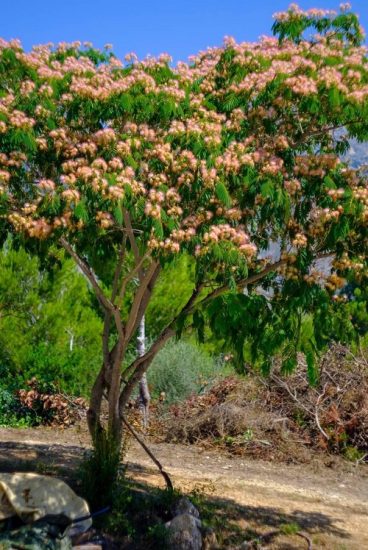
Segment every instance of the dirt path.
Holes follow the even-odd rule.
[[[330,550],[363,550],[368,547],[368,468],[345,465],[333,469],[318,465],[288,465],[232,458],[202,449],[171,444],[155,444],[149,445],[171,476],[176,487],[189,491],[195,489],[207,494],[217,508],[220,522],[231,518],[241,530],[252,529],[259,532],[285,524],[297,523],[313,540],[313,548],[324,548]],[[58,431],[48,429],[20,430],[0,429],[0,470],[30,467],[31,463],[40,472],[54,470],[75,465],[82,457],[88,441],[84,432],[73,429]],[[132,443],[127,451],[128,474],[135,479],[154,485],[162,485],[162,480],[149,458],[136,444]],[[280,541],[271,548],[289,549],[306,548],[306,541],[296,539],[293,543]]]

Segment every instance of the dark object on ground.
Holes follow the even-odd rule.
[[[58,515],[56,516],[47,516],[29,525],[25,525],[17,529],[0,533],[0,548],[3,550],[12,550],[15,548],[18,550],[72,550],[72,545],[71,538],[64,533],[70,524],[70,520],[66,516]]]

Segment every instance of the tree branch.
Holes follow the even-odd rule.
[[[96,296],[103,309],[109,311],[113,313],[115,308],[113,304],[105,295],[103,291],[97,282],[96,278],[90,267],[88,265],[75,251],[68,241],[63,237],[59,240],[61,244],[64,248],[71,256],[75,261],[85,276],[91,284],[96,294]]]
[[[120,248],[119,253],[116,269],[115,270],[113,283],[111,299],[112,303],[114,303],[118,290],[119,280],[121,275],[126,249],[126,241],[127,237],[128,236],[124,235],[122,244]]]
[[[146,253],[140,258],[138,262],[130,273],[123,279],[121,287],[119,294],[118,304],[121,305],[121,303],[125,294],[127,284],[139,271],[141,274],[143,264],[145,260],[149,257],[149,253]],[[141,279],[142,277],[142,273],[140,277]]]
[[[132,325],[131,331],[127,337],[129,339],[134,334],[138,327],[150,301],[155,284],[161,270],[161,266],[159,264],[152,276],[150,281],[147,286],[145,293],[144,293],[140,304],[138,310],[136,317],[135,323],[136,324]]]
[[[158,459],[154,456],[152,452],[144,442],[139,436],[123,415],[122,420],[124,424],[125,424],[127,428],[142,447],[148,455],[158,468],[164,479],[168,490],[173,490],[173,485],[169,476],[162,466]]]
[[[126,325],[126,338],[128,341],[133,332],[133,327],[135,326],[140,305],[149,284],[157,268],[157,262],[152,262],[144,275],[140,279],[140,284],[134,297],[133,302]]]
[[[260,272],[252,275],[247,278],[242,280],[237,283],[237,288],[242,289],[246,286],[254,283],[263,278],[268,274],[273,271],[286,264],[288,260],[280,260],[268,266]],[[214,290],[203,298],[199,303],[195,304],[196,306],[205,304],[209,301],[224,293],[229,290],[228,285],[224,285]]]
[[[249,285],[254,283],[263,278],[271,272],[276,270],[287,263],[287,260],[278,260],[278,261],[266,267],[261,271],[250,276],[236,283],[239,290]],[[229,290],[228,285],[224,285],[216,289],[207,295],[199,302],[194,305],[203,305],[209,301],[222,294]],[[313,261],[316,261],[320,259],[329,257],[335,255],[331,252],[325,252],[323,253],[317,254]]]
[[[299,145],[305,141],[305,139],[316,136],[326,134],[326,132],[330,132],[331,131],[340,129],[350,125],[355,124],[362,123],[362,120],[353,120],[345,122],[347,123],[331,126],[318,131],[308,132],[304,133],[297,141],[292,144],[294,147]]]
[[[137,265],[140,261],[140,255],[138,246],[134,235],[134,231],[131,223],[131,219],[129,214],[127,210],[125,209],[124,208],[123,215],[124,221],[131,246],[134,256]],[[139,275],[140,279],[143,275],[143,272],[139,270]]]

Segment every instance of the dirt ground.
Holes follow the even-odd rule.
[[[368,466],[351,464],[331,459],[328,466],[320,461],[306,465],[288,465],[230,457],[196,447],[183,446],[178,444],[150,443],[150,447],[171,477],[176,487],[188,492],[195,491],[205,494],[217,514],[220,531],[222,524],[225,533],[231,523],[238,531],[264,533],[276,528],[283,524],[298,524],[300,528],[312,541],[314,549],[342,550],[363,550],[368,547]],[[62,430],[44,427],[35,429],[12,429],[0,428],[0,471],[30,470],[47,474],[66,475],[77,466],[89,445],[87,434],[83,428],[75,427]],[[150,459],[136,442],[130,441],[126,456],[128,477],[150,485],[163,486],[163,481]],[[307,540],[295,536],[279,536],[268,548],[288,550],[308,548]]]

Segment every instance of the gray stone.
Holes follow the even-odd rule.
[[[176,505],[174,509],[174,513],[173,515],[175,516],[183,514],[189,514],[197,518],[199,518],[199,514],[200,515],[198,510],[189,499],[189,498],[184,496],[180,498]]]
[[[165,524],[168,530],[168,546],[169,550],[201,550],[202,546],[201,523],[199,519],[188,513],[184,513],[176,516],[169,522]]]

